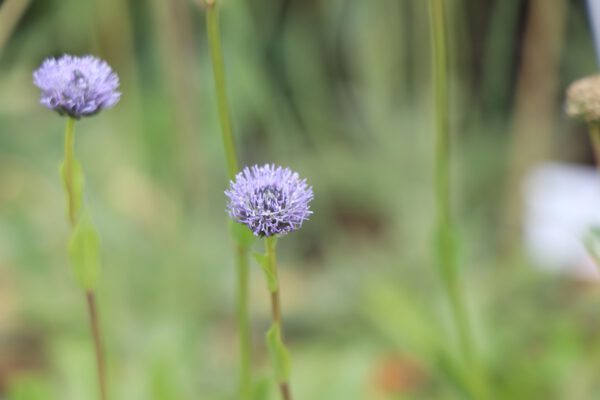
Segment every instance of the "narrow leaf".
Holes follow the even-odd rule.
[[[288,380],[290,375],[291,365],[289,352],[282,341],[280,328],[278,324],[273,324],[266,334],[266,341],[272,362],[272,364],[277,382],[284,382]]]
[[[236,223],[230,220],[229,228],[232,236],[236,243],[240,246],[247,248],[251,246],[257,239],[252,232],[248,227],[242,224]]]
[[[69,245],[69,253],[76,280],[86,291],[94,288],[99,278],[100,272],[100,258],[99,251],[100,243],[99,236],[88,214],[84,212],[73,232]]]
[[[265,275],[267,281],[267,285],[270,292],[274,292],[278,289],[278,285],[276,276],[270,265],[268,256],[264,254],[258,253],[253,253],[254,258],[261,267]]]

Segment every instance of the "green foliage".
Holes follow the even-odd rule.
[[[289,352],[282,340],[281,335],[281,330],[279,324],[273,324],[266,334],[266,343],[268,348],[275,377],[278,382],[286,382],[290,379],[291,363]]]
[[[232,236],[235,240],[238,245],[244,248],[248,248],[253,245],[257,241],[257,237],[253,235],[252,231],[249,228],[242,224],[236,223],[230,220],[229,221],[229,226]]]
[[[255,381],[252,392],[252,400],[268,400],[270,395],[271,385],[272,380],[266,377],[265,378],[257,379]]]
[[[595,261],[597,265],[600,265],[600,227],[595,227],[589,231],[585,238],[584,242],[589,253]]]
[[[88,213],[85,211],[73,231],[69,244],[69,253],[73,269],[77,282],[86,290],[91,290],[95,288],[99,278],[101,270],[100,255],[100,239],[96,229],[91,220]]]
[[[278,290],[278,281],[276,273],[274,270],[274,266],[272,266],[268,256],[265,254],[254,252],[253,256],[255,260],[259,265],[263,271],[266,279],[268,289],[272,293]]]

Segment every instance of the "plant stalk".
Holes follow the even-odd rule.
[[[444,0],[429,0],[433,64],[432,68],[435,105],[435,188],[436,202],[437,248],[438,264],[453,318],[463,362],[467,369],[473,372],[474,379],[470,387],[473,397],[479,399],[489,397],[483,372],[475,355],[473,347],[473,338],[467,308],[465,302],[456,251],[456,234],[451,207],[451,156],[449,118],[448,45],[446,35],[446,20]]]
[[[268,269],[272,272],[274,280],[276,284],[276,289],[271,292],[271,300],[273,324],[276,325],[281,333],[281,339],[284,344],[284,339],[281,312],[280,288],[277,270],[276,251],[276,237],[267,237],[265,240],[265,245],[267,258],[269,265]],[[283,400],[292,400],[290,385],[288,380],[282,380],[277,383]]]
[[[107,400],[108,398],[106,371],[101,333],[94,291],[90,289],[86,291],[86,297],[95,352],[100,398],[102,400]],[[74,189],[74,126],[75,120],[68,116],[65,134],[65,141],[64,145],[65,159],[64,167],[65,169],[65,184],[67,193],[68,211],[68,217],[70,225],[74,229],[77,223],[77,208]]]
[[[106,367],[104,357],[104,350],[101,333],[96,303],[96,298],[93,290],[88,290],[86,293],[87,302],[91,328],[94,342],[94,346],[97,365],[97,369],[100,392],[100,398],[103,400],[108,400],[106,373]]]
[[[221,127],[222,140],[227,163],[228,178],[233,181],[239,169],[227,95],[224,62],[220,36],[218,7],[215,1],[208,1],[206,5],[206,20],[207,34],[211,55],[219,118]],[[252,395],[251,350],[251,336],[248,307],[248,281],[249,249],[245,246],[237,244],[235,249],[237,270],[237,288],[238,294],[237,303],[237,321],[239,336],[240,368],[239,375],[239,398],[243,400],[249,400]]]
[[[600,173],[600,124],[596,123],[589,123],[589,127],[590,137],[595,157],[597,169]]]

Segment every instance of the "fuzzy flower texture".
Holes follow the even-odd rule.
[[[121,93],[117,91],[119,84],[119,78],[105,61],[89,55],[81,57],[77,57],[69,55],[64,55],[58,59],[48,58],[42,64],[33,74],[34,84],[41,89],[41,104],[50,109],[56,111],[61,115],[67,115],[76,119],[93,115],[104,109],[112,107],[119,101]]]
[[[247,167],[236,176],[235,182],[231,182],[230,187],[225,193],[230,200],[226,210],[234,221],[247,225],[255,236],[265,237],[276,235],[284,235],[300,228],[302,224],[312,213],[309,208],[309,204],[313,197],[312,187],[308,186],[305,179],[300,179],[299,175],[289,169],[267,164],[261,167],[257,166]]]
[[[600,122],[600,74],[580,79],[571,84],[567,90],[567,101],[566,110],[568,115],[575,118],[579,118],[589,123],[596,123]]]

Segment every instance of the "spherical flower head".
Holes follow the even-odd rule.
[[[309,204],[313,197],[312,187],[308,186],[305,179],[300,179],[299,175],[289,169],[267,164],[261,167],[257,166],[247,167],[230,183],[230,188],[225,193],[229,199],[227,210],[231,218],[235,221],[246,225],[256,236],[265,237],[276,235],[284,235],[300,228],[302,224],[312,213],[309,208]]]
[[[582,119],[589,123],[596,123],[600,122],[600,74],[577,80],[568,87],[567,92],[567,100],[566,111],[569,116]]]
[[[112,107],[119,101],[121,93],[117,91],[119,84],[119,78],[105,61],[89,55],[81,57],[65,55],[57,59],[48,57],[33,74],[34,84],[41,89],[41,104],[50,109],[56,111],[61,115],[67,115],[76,119],[93,115],[106,108]]]

